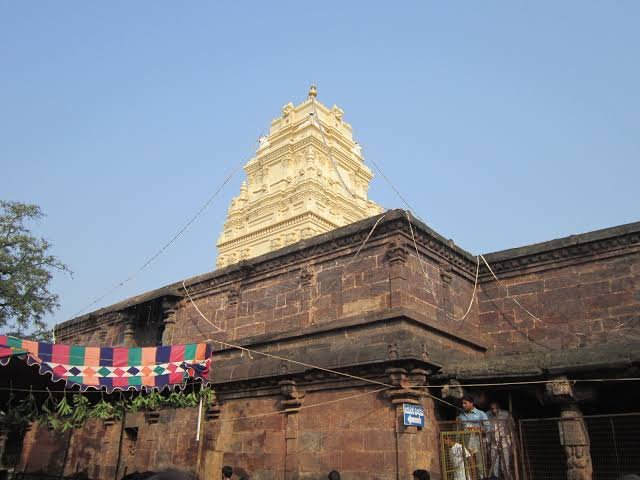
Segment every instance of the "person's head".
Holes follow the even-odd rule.
[[[334,470],[332,470],[328,475],[328,479],[331,480],[340,480],[340,475],[338,471]]]
[[[227,466],[223,466],[222,470],[222,474],[223,478],[231,478],[233,474],[233,469],[231,466],[225,465]]]
[[[466,395],[462,397],[462,407],[465,412],[469,412],[474,409],[474,401],[471,396]]]
[[[456,436],[450,435],[447,435],[443,436],[443,442],[445,446],[450,447],[458,443]]]
[[[500,410],[501,406],[498,400],[492,400],[490,403],[490,408],[491,412],[495,414]]]
[[[413,472],[413,479],[416,480],[430,480],[430,475],[427,470],[422,469],[418,469],[414,471]]]

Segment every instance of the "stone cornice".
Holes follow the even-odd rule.
[[[266,236],[270,236],[297,224],[301,223],[307,219],[313,220],[328,229],[332,229],[336,228],[336,225],[328,220],[312,212],[304,212],[304,213],[290,217],[275,224],[237,237],[228,241],[218,243],[217,245],[222,254],[222,251],[252,240],[260,239]]]
[[[541,352],[487,357],[473,362],[453,363],[446,366],[436,377],[437,379],[454,378],[462,380],[483,380],[502,377],[542,377],[548,375],[566,374],[570,373],[578,376],[585,373],[592,378],[594,370],[614,370],[622,371],[640,363],[640,341],[629,340],[624,343],[615,343],[551,352]]]
[[[239,281],[247,277],[269,272],[297,264],[303,261],[338,251],[342,249],[360,245],[364,240],[376,221],[380,218],[381,214],[330,231],[326,233],[301,241],[272,252],[185,280],[190,289],[195,293],[202,289],[214,288]],[[475,257],[449,242],[427,226],[413,219],[416,241],[428,254],[441,259],[451,259],[453,264],[458,265],[470,275],[475,273]],[[177,295],[182,297],[182,282],[177,282],[159,289],[151,291],[68,321],[61,325],[85,321],[89,316],[93,318],[169,295]],[[409,238],[409,227],[404,210],[389,210],[379,224],[371,237],[370,242],[380,237],[384,237],[393,232],[402,232]]]
[[[272,252],[185,280],[194,293],[203,290],[222,287],[248,278],[282,269],[290,268],[310,259],[337,252],[343,249],[360,245],[381,214],[293,244]],[[575,262],[599,255],[619,255],[640,250],[640,222],[521,248],[484,255],[497,273],[521,271],[525,268],[551,268],[558,263],[555,257]],[[445,261],[454,266],[458,272],[472,282],[475,275],[476,261],[475,257],[443,237],[416,219],[412,218],[416,240],[422,253],[438,261]],[[99,316],[118,311],[168,295],[181,296],[182,282],[177,283],[143,294],[64,323],[57,328],[78,322],[93,321]],[[405,235],[409,250],[414,251],[405,210],[391,210],[386,212],[385,217],[378,225],[369,241],[374,242],[394,232],[400,232]]]
[[[292,187],[282,190],[271,192],[264,197],[260,203],[255,202],[234,210],[229,213],[225,226],[230,225],[234,225],[238,222],[243,220],[247,215],[256,216],[271,213],[281,202],[301,200],[307,197],[312,196],[326,203],[332,202],[336,204],[336,208],[343,212],[348,212],[347,208],[354,209],[360,214],[366,211],[365,206],[370,202],[366,198],[359,196],[355,200],[350,196],[343,196],[339,202],[335,198],[336,195],[340,196],[341,192],[332,192],[329,194],[323,185],[315,178],[306,178]]]
[[[507,277],[511,275],[519,275],[526,271],[527,273],[579,263],[612,256],[622,255],[640,251],[640,222],[633,223],[562,238],[522,247],[486,254],[485,257],[495,273]],[[493,278],[483,264],[480,272],[482,279],[489,280]]]
[[[288,154],[295,154],[299,152],[309,145],[313,145],[321,152],[325,152],[326,148],[321,139],[314,136],[308,136],[292,144],[282,146],[277,149],[270,152],[264,156],[258,158],[245,166],[245,171],[249,174],[253,173],[261,168],[265,166],[270,166],[282,157]],[[373,176],[369,168],[361,161],[357,160],[345,155],[339,149],[329,146],[332,150],[332,154],[340,159],[342,164],[350,170],[358,172],[363,171],[365,179]]]
[[[331,333],[344,330],[356,329],[365,325],[370,326],[381,324],[387,326],[400,322],[405,322],[419,326],[442,337],[447,338],[478,352],[485,352],[488,347],[478,328],[470,324],[466,327],[466,331],[460,329],[455,325],[440,321],[432,318],[428,318],[412,308],[397,307],[380,311],[346,317],[324,324],[313,324],[294,332],[287,332],[276,334],[266,334],[237,341],[239,346],[255,348],[274,344],[283,345],[288,342]],[[217,353],[235,351],[235,348],[224,348],[216,350]]]
[[[90,314],[61,324],[55,327],[55,332],[58,339],[91,331],[95,331],[98,327],[114,325],[124,320],[124,318],[119,315],[117,311],[113,311],[102,315],[94,315]]]

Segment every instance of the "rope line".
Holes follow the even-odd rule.
[[[385,174],[379,166],[375,161],[371,159],[366,159],[373,164],[376,169],[398,197],[405,205],[408,209],[415,212],[416,211],[402,195]],[[418,215],[415,215],[419,220],[426,224],[427,222],[423,218]]]
[[[405,210],[414,246],[428,289],[433,296],[438,305],[438,301],[436,295],[433,290],[434,290],[433,282],[429,278],[423,265],[422,257],[419,252],[410,217],[410,211]],[[479,273],[480,260],[478,256],[476,256],[477,264],[473,290],[469,304],[467,309],[463,316],[459,318],[455,318],[451,316],[443,309],[445,315],[455,321],[463,321],[470,312],[476,295]]]
[[[356,196],[349,188],[345,182],[338,168],[337,164],[334,159],[325,136],[324,130],[320,121],[316,108],[315,104],[315,100],[313,96],[311,96],[311,102],[314,114],[313,115],[316,122],[321,133],[322,139],[325,146],[326,152],[330,159],[341,183],[344,188],[351,196],[355,198]]]
[[[449,384],[435,385],[429,385],[415,386],[411,388],[441,388],[446,386],[451,387],[477,387],[500,386],[525,385],[536,384],[547,384],[565,382],[565,381],[573,384],[578,383],[592,383],[615,382],[623,382],[640,381],[640,377],[628,377],[624,378],[609,378],[585,379],[551,380],[524,381],[514,382],[479,383],[454,385]]]
[[[184,279],[182,282],[183,288],[188,298],[194,307],[201,317],[220,332],[224,332],[226,331],[220,328],[207,318],[201,311],[195,303],[192,298],[186,286],[185,281]]]
[[[438,301],[435,292],[435,288],[433,282],[428,276],[423,264],[423,260],[418,251],[417,243],[415,237],[413,230],[411,221],[409,215],[409,211],[405,210],[410,230],[411,235],[415,249],[419,262],[421,269],[425,278],[425,282],[429,291],[432,295],[437,305]]]
[[[339,281],[342,282],[346,269],[353,263],[354,263],[357,257],[363,248],[370,238],[378,224],[379,224],[386,215],[386,212],[378,219],[372,227],[365,239],[356,252],[350,261],[345,264],[342,268],[343,269],[339,279],[334,280],[325,290],[330,291],[333,286]]]
[[[80,310],[74,314],[72,318],[76,317],[91,307],[96,304],[115,291],[129,282],[149,266],[186,231],[202,214],[206,210],[221,191],[231,179],[236,172],[241,168],[243,161],[241,161],[231,172],[225,179],[221,185],[217,188],[204,204],[171,239],[153,255],[136,271],[124,280],[115,285],[103,295],[97,298]]]
[[[472,308],[473,302],[476,296],[477,284],[478,284],[479,272],[480,260],[478,256],[476,256],[477,263],[476,268],[476,272],[475,276],[474,285],[470,302],[468,307],[464,315],[459,319],[453,319],[459,321],[463,321],[467,316]]]
[[[507,289],[507,297],[511,299],[519,306],[536,321],[538,321],[544,325],[547,324],[532,313],[526,308],[515,298],[509,295],[507,287],[500,281],[482,254],[480,256],[490,272],[498,284],[506,289]]]
[[[299,410],[314,408],[319,406],[323,406],[372,394],[390,389],[387,387],[378,389],[349,396],[324,402],[317,403],[315,404],[305,405],[295,408]],[[235,421],[247,419],[259,418],[279,414],[286,413],[292,409],[283,409],[278,411],[239,417],[235,417],[227,419],[216,419],[210,422],[215,423]]]
[[[383,386],[387,388],[396,388],[389,384],[339,371],[280,356],[256,350],[215,339],[208,338],[204,341],[216,343],[225,347],[239,350],[243,353],[246,352],[250,357],[252,353],[266,357],[302,366],[306,368],[315,369],[329,373],[365,382]],[[426,395],[436,400],[458,409],[460,408],[444,400],[425,392]],[[371,231],[370,234],[381,219],[380,217]],[[195,304],[189,295],[189,299],[195,307]],[[369,235],[363,244],[369,239]],[[354,257],[360,252],[360,248]],[[206,319],[208,323],[212,322],[208,319]]]
[[[474,383],[454,385],[450,384],[418,385],[411,386],[411,388],[432,388],[455,387],[478,387],[501,386],[527,385],[534,384],[547,384],[563,382],[568,382],[573,384],[578,383],[603,383],[626,382],[636,382],[640,381],[640,377],[626,377],[622,378],[606,378],[584,379],[550,380],[523,381],[515,382]],[[85,394],[96,394],[100,393],[104,394],[103,390],[72,391],[68,390],[35,389],[31,388],[0,387],[0,391],[32,392],[37,393],[56,393]],[[383,387],[377,391],[387,390],[390,387]]]

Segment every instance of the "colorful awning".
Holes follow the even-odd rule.
[[[111,392],[115,390],[145,390],[171,388],[177,386],[184,387],[188,379],[196,379],[208,384],[208,380],[211,358],[211,346],[205,343],[152,347],[94,347],[47,343],[24,340],[9,336],[0,335],[0,365],[6,365],[12,357],[17,356],[26,360],[29,365],[39,365],[40,374],[50,374],[53,381],[65,381],[67,389],[79,385],[81,390],[94,389],[102,389]]]

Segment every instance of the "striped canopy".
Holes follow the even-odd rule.
[[[190,378],[208,383],[208,379],[211,357],[211,346],[205,343],[152,347],[92,347],[38,342],[0,335],[0,365],[6,365],[12,357],[17,356],[26,360],[29,365],[39,365],[40,374],[50,374],[53,381],[64,380],[67,389],[78,385],[82,391],[90,388],[101,389],[111,392],[115,390],[145,390],[171,388],[177,386],[183,387]]]

